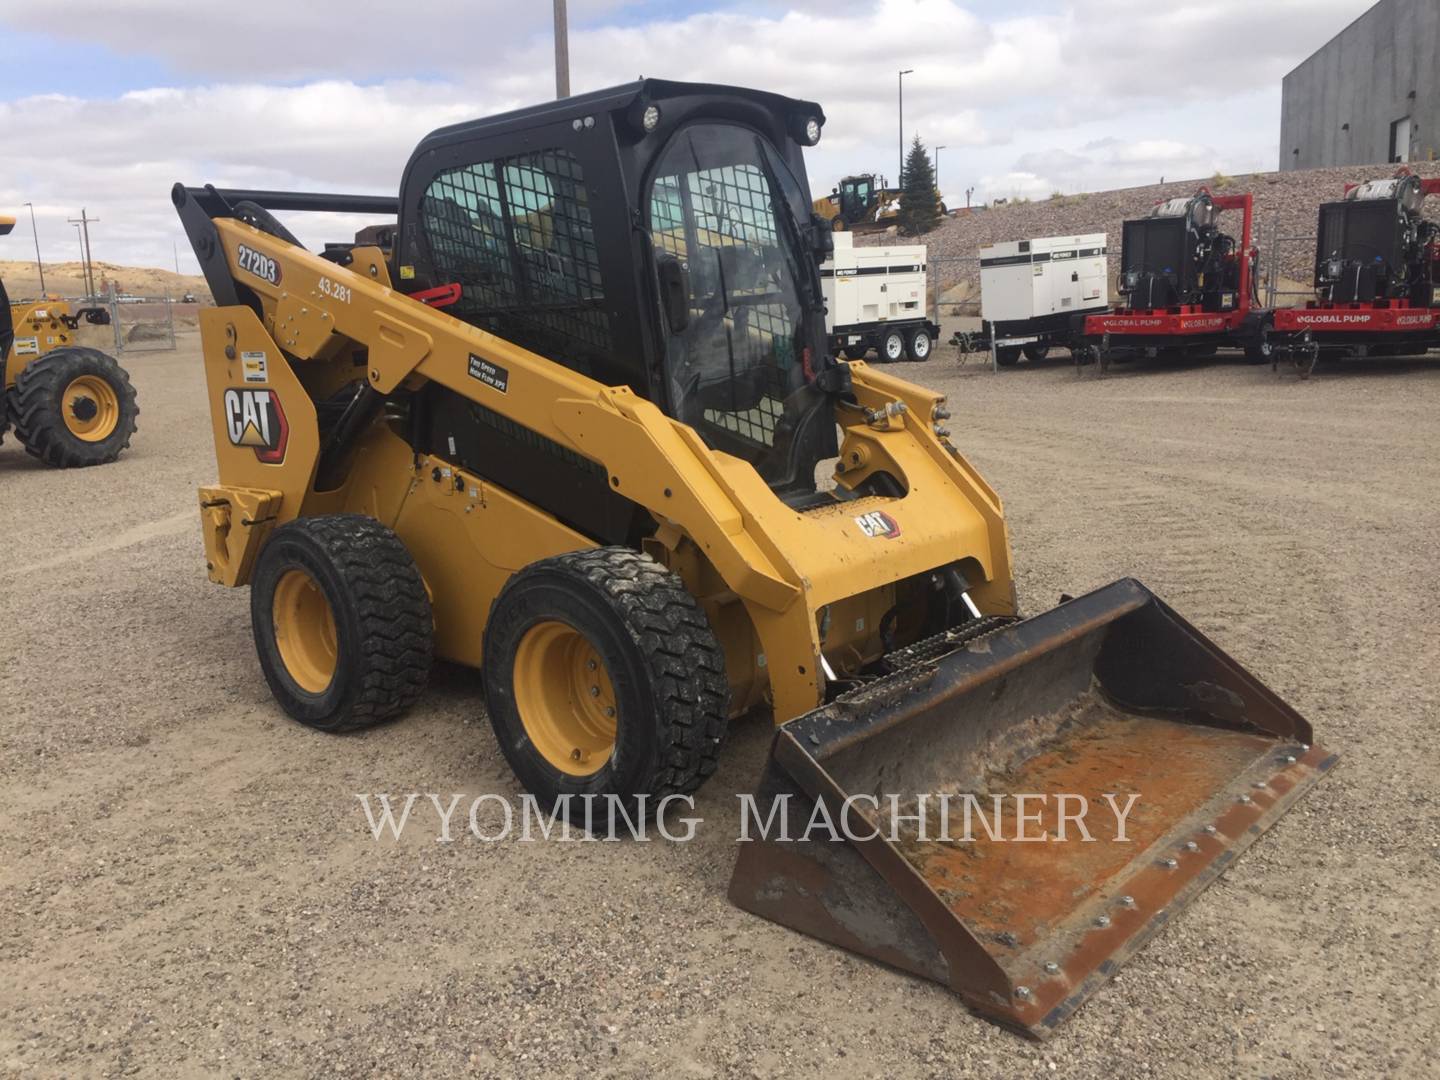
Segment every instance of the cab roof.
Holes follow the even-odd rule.
[[[522,108],[437,129],[425,137],[416,149],[416,154],[458,141],[492,137],[603,112],[622,112],[639,104],[662,103],[668,99],[709,97],[719,100],[745,100],[783,116],[814,116],[824,125],[824,112],[818,104],[765,91],[725,85],[644,78],[633,82]]]

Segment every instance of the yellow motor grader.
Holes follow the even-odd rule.
[[[106,353],[76,343],[74,334],[81,320],[101,324],[109,321],[105,308],[74,308],[66,301],[50,298],[12,304],[0,281],[0,440],[13,422],[17,438],[32,455],[55,467],[79,467],[113,462],[130,443],[139,413],[134,390],[124,369]],[[12,231],[15,218],[0,215],[0,236]]]
[[[731,721],[758,712],[778,725],[772,755],[754,793],[769,829],[742,846],[730,893],[740,907],[952,987],[976,1010],[1033,1036],[1048,1033],[1332,765],[1303,719],[1136,581],[1117,582],[1030,619],[1019,620],[1002,503],[950,439],[945,398],[866,365],[827,355],[819,265],[833,245],[829,223],[811,212],[803,156],[825,124],[819,105],[752,90],[648,80],[436,131],[417,147],[395,198],[174,187],[172,197],[218,304],[200,314],[219,480],[198,492],[207,567],[215,583],[248,587],[259,664],[280,706],[299,722],[338,733],[396,717],[421,696],[434,657],[479,668],[497,744],[527,790],[556,807],[643,816],[711,776]],[[368,212],[396,220],[359,241],[306,250],[275,213],[290,211]],[[997,818],[971,842],[915,826],[929,800],[995,802]],[[1065,834],[1080,800],[1127,810]],[[1005,801],[1006,792],[1057,796],[1031,811]],[[1051,842],[1006,843],[1018,826]],[[818,836],[806,825],[823,817],[840,830]]]

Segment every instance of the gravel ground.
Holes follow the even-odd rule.
[[[1440,840],[1437,831],[1440,510],[1434,497],[1440,365],[1412,360],[1329,366],[1309,384],[1239,364],[1125,369],[1103,381],[1057,360],[995,375],[944,350],[911,374],[951,392],[956,438],[1007,500],[1023,606],[1032,611],[1125,574],[1139,577],[1297,706],[1342,761],[1330,777],[1134,960],[1049,1043],[1037,1046],[973,1018],[946,992],[760,921],[725,901],[741,792],[757,777],[770,732],[744,722],[697,807],[706,820],[694,843],[436,843],[433,814],[399,841],[372,841],[355,792],[517,793],[485,721],[476,677],[442,667],[422,703],[402,722],[355,737],[325,737],[288,722],[272,703],[252,652],[246,594],[206,584],[193,493],[214,471],[194,336],[176,353],[132,362],[144,412],[132,452],[101,471],[46,472],[8,441],[0,451],[0,779],[0,1075],[761,1076],[822,1073],[865,1076],[1433,1076],[1440,1067]]]
[[[997,206],[956,215],[916,241],[880,233],[856,237],[861,246],[921,242],[927,245],[933,287],[946,297],[978,304],[979,282],[978,252],[985,245],[1031,237],[1106,232],[1109,238],[1111,279],[1118,273],[1123,220],[1146,216],[1157,201],[1192,195],[1204,184],[1216,194],[1254,193],[1253,236],[1261,251],[1262,290],[1272,270],[1270,239],[1277,228],[1282,238],[1311,238],[1281,244],[1276,251],[1281,277],[1279,289],[1310,289],[1314,263],[1314,238],[1319,204],[1341,198],[1345,183],[1394,176],[1396,165],[1372,165],[1191,180],[1094,193],[1058,194],[1052,198]],[[1221,226],[1239,241],[1242,215],[1226,211],[1220,218]],[[1421,177],[1440,176],[1440,162],[1414,162],[1409,167]],[[1431,198],[1425,204],[1426,215],[1440,221],[1440,198]],[[1309,295],[1276,298],[1279,306],[1302,303]]]

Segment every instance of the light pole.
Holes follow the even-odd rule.
[[[29,208],[32,224],[32,236],[34,240],[41,297],[45,295],[46,291],[40,249],[38,242],[38,233],[36,229],[36,221],[32,202],[23,204]]]
[[[934,177],[936,190],[941,191],[939,164],[940,160],[940,151],[946,148],[944,145],[937,145],[934,149]]]
[[[569,63],[568,58],[568,21],[566,0],[554,0],[553,6],[554,14],[554,33],[557,100],[570,97]]]
[[[899,163],[898,186],[903,189],[904,185],[904,160],[905,156],[904,145],[903,104],[903,77],[908,74],[913,73],[913,69],[906,69],[898,72],[897,79],[898,113],[898,129]]]

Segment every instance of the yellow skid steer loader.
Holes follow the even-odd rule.
[[[115,360],[99,350],[76,344],[73,334],[81,320],[103,324],[109,321],[108,310],[96,306],[74,310],[66,301],[48,298],[12,304],[0,281],[0,441],[13,422],[17,437],[31,455],[57,467],[78,467],[112,462],[130,444],[139,410],[128,375]],[[0,236],[12,231],[15,218],[0,215]]]
[[[649,80],[438,130],[416,148],[395,198],[174,187],[173,200],[219,305],[200,316],[220,480],[199,490],[208,573],[219,584],[250,587],[253,632],[264,676],[290,716],[327,732],[354,729],[395,717],[420,696],[434,656],[480,668],[497,743],[522,783],[542,800],[599,799],[629,816],[695,790],[713,771],[730,720],[767,711],[779,728],[755,804],[771,828],[742,847],[730,894],[741,907],[951,987],[978,1011],[1035,1036],[1048,1032],[1331,765],[1304,720],[1136,582],[1122,581],[1021,622],[1001,501],[950,441],[944,397],[827,352],[818,266],[832,245],[829,223],[811,213],[802,149],[819,141],[825,117],[816,104],[744,89]],[[275,213],[323,210],[394,218],[356,242],[307,251]],[[925,827],[931,806],[996,808],[974,840]],[[1125,810],[1061,840],[1081,800]],[[1004,802],[1010,793],[1055,796],[1036,810]],[[1025,828],[1051,842],[1006,842]]]

